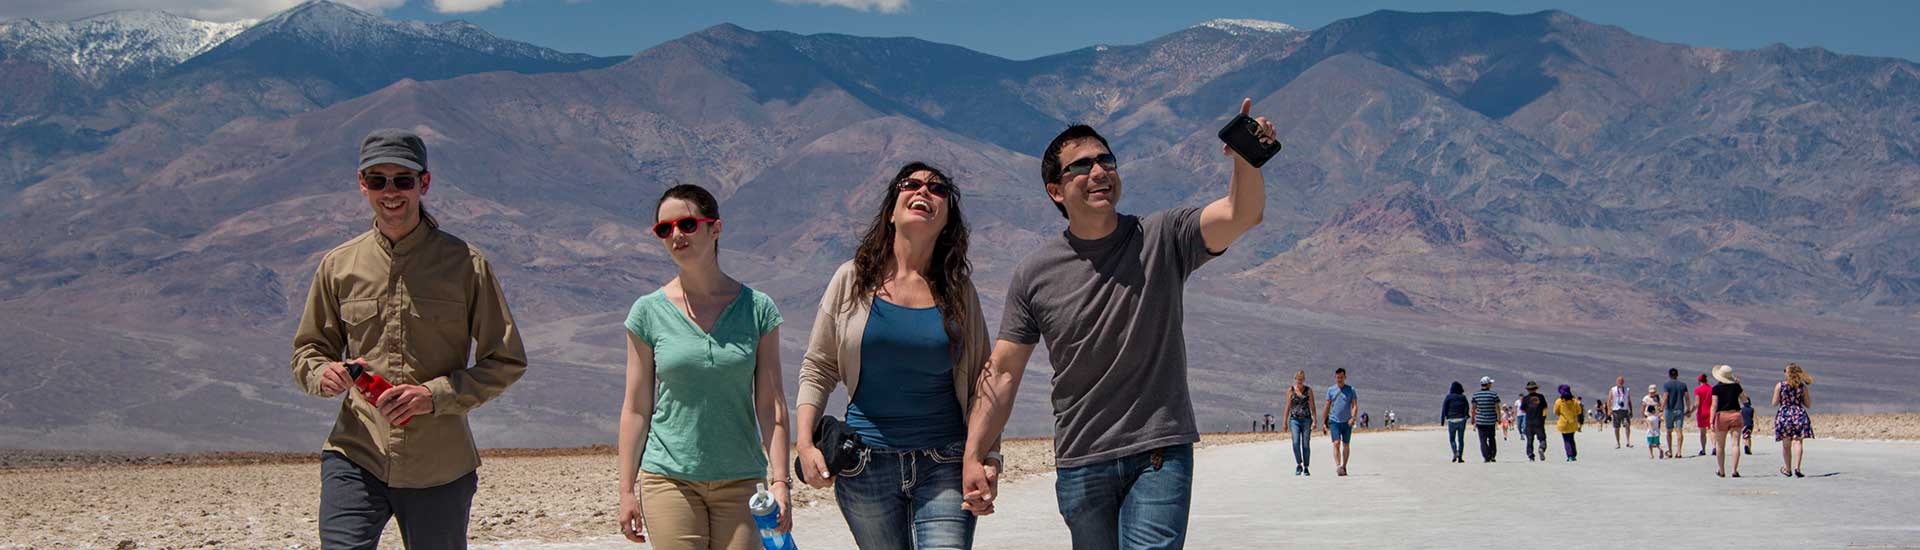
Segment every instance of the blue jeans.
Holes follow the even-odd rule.
[[[1448,438],[1453,458],[1458,459],[1462,458],[1464,443],[1464,438],[1466,418],[1446,419],[1446,423],[1448,434]]]
[[[1192,445],[1182,444],[1082,466],[1057,469],[1056,490],[1059,510],[1071,533],[1072,546],[1075,550],[1178,549],[1184,546],[1192,493]]]
[[[962,469],[963,443],[954,443],[942,448],[906,450],[870,448],[860,466],[850,473],[839,476],[835,483],[835,498],[858,547],[864,550],[962,550],[971,548],[976,519],[971,512],[963,510]]]
[[[1296,464],[1300,466],[1310,466],[1310,445],[1311,435],[1310,431],[1312,422],[1312,418],[1296,418],[1289,420],[1290,437]]]

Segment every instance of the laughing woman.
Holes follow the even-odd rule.
[[[977,514],[991,510],[963,510],[961,463],[970,397],[986,359],[988,335],[967,262],[968,230],[961,213],[959,193],[945,173],[917,161],[907,165],[888,183],[877,212],[852,261],[838,268],[822,299],[799,376],[798,447],[803,481],[820,488],[834,486],[835,497],[859,547],[865,550],[970,549]],[[822,452],[813,444],[814,425],[836,384],[845,382],[849,394],[846,423],[867,448],[859,462],[840,472],[828,471]]]
[[[747,504],[759,483],[766,483],[780,507],[780,531],[790,525],[785,404],[778,350],[781,317],[773,300],[722,273],[717,258],[721,223],[715,198],[699,186],[682,185],[669,189],[657,203],[655,231],[679,269],[676,277],[659,289],[636,300],[628,314],[626,395],[619,422],[619,525],[632,542],[651,542],[656,550],[748,550],[762,547]],[[633,495],[637,470],[640,496]]]

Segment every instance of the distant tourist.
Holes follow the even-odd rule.
[[[1712,388],[1708,381],[1708,374],[1699,374],[1698,379],[1698,385],[1692,389],[1694,409],[1695,426],[1699,432],[1701,449],[1696,456],[1706,456],[1710,450],[1708,446],[1708,435],[1711,427],[1712,413],[1710,402],[1712,395]]]
[[[1296,464],[1296,475],[1310,476],[1311,439],[1316,426],[1316,416],[1311,407],[1314,403],[1311,388],[1306,384],[1304,371],[1297,371],[1294,377],[1294,382],[1289,388],[1286,416]]]
[[[1712,424],[1718,468],[1717,475],[1726,477],[1728,456],[1732,455],[1732,477],[1741,477],[1739,470],[1741,454],[1737,452],[1729,452],[1726,445],[1729,432],[1736,432],[1744,426],[1740,410],[1740,399],[1746,395],[1730,365],[1719,365],[1713,369],[1713,378],[1719,383],[1712,388],[1709,402],[1713,413]]]
[[[301,391],[325,398],[346,393],[321,456],[317,528],[322,548],[374,548],[390,519],[396,519],[403,542],[412,548],[465,548],[480,459],[466,415],[501,394],[524,375],[528,360],[515,322],[488,259],[470,244],[444,231],[423,205],[432,180],[424,140],[410,130],[375,129],[361,141],[356,187],[371,211],[371,228],[321,256],[293,341],[292,374]],[[369,389],[392,385],[376,395],[353,390],[357,381],[367,381]]]
[[[1563,441],[1566,461],[1577,461],[1577,449],[1575,443],[1575,433],[1579,431],[1582,415],[1586,414],[1585,408],[1577,397],[1573,395],[1569,385],[1563,384],[1557,387],[1560,397],[1556,402],[1554,408],[1558,418],[1557,425]]]
[[[1609,390],[1610,410],[1613,430],[1616,440],[1616,449],[1621,448],[1623,443],[1626,448],[1631,448],[1631,394],[1623,376],[1616,378],[1616,385]]]
[[[1502,435],[1502,440],[1508,440],[1514,417],[1514,411],[1511,405],[1502,402],[1500,409],[1501,416],[1500,424]]]
[[[1778,408],[1775,418],[1775,438],[1782,446],[1784,464],[1781,470],[1781,474],[1804,478],[1802,470],[1804,446],[1804,440],[1814,438],[1814,432],[1809,415],[1811,404],[1810,386],[1814,380],[1798,363],[1789,363],[1785,370],[1785,380],[1775,385],[1772,404]]]
[[[1358,413],[1357,391],[1353,387],[1346,384],[1347,374],[1343,367],[1335,370],[1335,384],[1327,389],[1327,398],[1322,417],[1326,419],[1325,430],[1332,440],[1337,476],[1347,476],[1347,466],[1351,448],[1352,423]]]
[[[1491,389],[1494,382],[1493,378],[1483,376],[1480,380],[1481,390],[1475,393],[1471,398],[1474,420],[1483,462],[1491,463],[1496,461],[1498,442],[1494,437],[1500,399],[1499,395]]]
[[[1600,430],[1605,426],[1608,416],[1608,410],[1601,399],[1596,399],[1594,407],[1590,409],[1587,418],[1596,425],[1596,431]]]
[[[1743,394],[1741,398],[1741,406],[1740,411],[1743,422],[1743,426],[1741,434],[1741,442],[1744,454],[1751,455],[1752,434],[1755,424],[1755,410],[1748,395]]]
[[[1526,385],[1527,393],[1521,399],[1521,413],[1524,423],[1522,428],[1523,444],[1525,444],[1529,461],[1534,461],[1537,447],[1539,460],[1545,461],[1547,446],[1545,424],[1546,412],[1549,408],[1549,401],[1537,391],[1539,387],[1537,382],[1529,381]]]
[[[1658,387],[1654,385],[1648,385],[1646,396],[1642,398],[1643,413],[1647,426],[1646,434],[1649,459],[1653,460],[1661,457],[1661,440],[1662,409],[1659,397]]]
[[[1522,409],[1523,402],[1525,398],[1526,393],[1522,393],[1514,401],[1511,405],[1514,417],[1514,422],[1524,441],[1527,430],[1527,418]]]
[[[1684,422],[1687,416],[1692,410],[1691,394],[1688,386],[1682,381],[1678,380],[1679,373],[1678,369],[1670,368],[1668,374],[1670,379],[1662,387],[1663,401],[1665,408],[1664,422],[1666,430],[1668,447],[1662,454],[1668,458],[1679,458],[1684,446]]]
[[[1451,385],[1448,393],[1443,400],[1441,419],[1447,430],[1449,444],[1452,454],[1451,463],[1464,463],[1462,458],[1465,426],[1471,415],[1472,406],[1465,394],[1461,382],[1455,381]]]

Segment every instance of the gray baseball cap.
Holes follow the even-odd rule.
[[[380,164],[393,164],[423,172],[428,171],[427,155],[423,140],[413,132],[405,130],[388,128],[373,131],[364,138],[361,145],[359,170],[363,171],[370,167]]]

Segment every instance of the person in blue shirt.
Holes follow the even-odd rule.
[[[1338,368],[1335,372],[1336,383],[1327,389],[1327,403],[1322,417],[1327,419],[1325,433],[1332,438],[1337,476],[1346,476],[1350,457],[1351,445],[1352,424],[1358,412],[1357,392],[1353,387],[1346,384],[1346,369]]]

